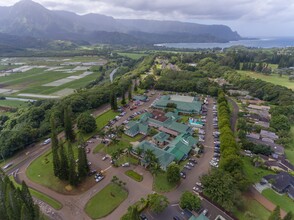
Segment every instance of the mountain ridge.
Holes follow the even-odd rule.
[[[237,32],[232,31],[230,27],[223,25],[206,25],[186,22],[174,21],[166,21],[135,19],[116,19],[110,16],[92,13],[83,15],[79,15],[73,12],[66,11],[50,10],[31,0],[23,0],[10,7],[0,7],[0,33],[19,36],[32,37],[44,40],[60,40],[87,41],[91,43],[136,44],[175,43],[178,42],[184,43],[193,42],[225,42],[242,39]],[[112,43],[109,39],[113,39]]]

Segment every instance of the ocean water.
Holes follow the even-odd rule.
[[[183,48],[196,49],[217,48],[227,48],[233,46],[240,46],[262,48],[277,48],[294,47],[294,38],[262,38],[264,39],[249,40],[231,41],[227,43],[171,43],[155,44],[155,46],[162,46],[170,48]]]

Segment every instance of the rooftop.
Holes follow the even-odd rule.
[[[294,185],[294,177],[288,173],[286,172],[280,172],[279,174],[275,175],[268,175],[263,178],[267,180],[267,181],[272,180],[273,180],[272,185],[274,188],[281,192],[282,191],[286,190],[287,188],[291,186],[293,187]]]

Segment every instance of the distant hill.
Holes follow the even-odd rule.
[[[63,40],[79,42],[100,43],[125,44],[147,44],[175,42],[224,42],[241,39],[238,33],[231,30],[228,26],[220,25],[205,25],[173,21],[138,20],[134,19],[114,19],[113,17],[97,14],[78,15],[72,12],[62,11],[55,11],[49,10],[41,5],[30,0],[23,0],[10,7],[0,7],[0,33],[17,36],[26,37],[32,37],[38,41],[50,40]],[[28,44],[27,47],[38,47],[39,43],[36,46]],[[0,37],[0,45],[2,43]]]

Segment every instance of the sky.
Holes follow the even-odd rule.
[[[74,12],[79,14],[94,13],[98,13],[111,16],[115,18],[133,18],[163,20],[170,20],[185,21],[204,24],[222,24],[227,25],[244,37],[257,37],[294,36],[294,0],[34,0],[49,9],[58,10],[65,10]],[[0,0],[0,6],[11,6],[19,0]]]

